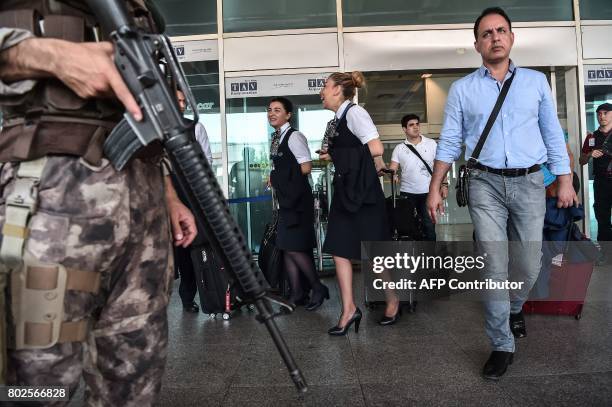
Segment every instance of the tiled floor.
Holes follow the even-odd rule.
[[[211,320],[205,315],[183,314],[177,294],[173,296],[170,312],[170,338],[168,364],[159,406],[289,406],[293,405],[336,406],[612,406],[612,266],[596,268],[590,286],[589,298],[581,319],[552,316],[527,316],[528,337],[518,340],[516,357],[506,376],[498,383],[486,382],[478,375],[489,353],[480,304],[466,301],[439,301],[419,304],[415,314],[405,314],[396,326],[380,327],[376,323],[381,311],[366,311],[358,335],[352,331],[347,337],[329,337],[325,331],[335,323],[339,312],[339,300],[335,278],[324,280],[332,290],[332,299],[316,312],[308,312],[300,308],[295,314],[278,318],[277,322],[310,387],[308,393],[298,396],[265,328],[255,321],[254,313],[242,312],[229,321]],[[355,274],[357,292],[361,292],[360,275]]]

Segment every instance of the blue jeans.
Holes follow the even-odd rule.
[[[543,225],[546,206],[542,171],[519,177],[505,177],[478,170],[473,170],[470,177],[469,188],[469,210],[474,226],[476,239],[481,247],[488,255],[482,277],[497,281],[515,281],[524,283],[520,290],[506,290],[486,291],[483,303],[485,312],[485,328],[493,349],[499,351],[514,352],[514,338],[509,326],[509,315],[520,312],[530,290],[537,278],[541,268]]]

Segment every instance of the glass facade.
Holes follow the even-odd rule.
[[[343,0],[343,22],[345,27],[366,26],[418,25],[464,23],[473,23],[484,8],[492,6],[492,4],[479,0],[447,1],[413,0],[387,0],[383,1],[375,0]],[[572,0],[498,0],[495,5],[503,8],[508,14],[512,21],[568,21],[573,19]],[[602,4],[609,0],[600,0]]]
[[[237,32],[279,30],[332,27],[336,27],[337,23],[336,12],[336,0],[310,0],[306,1],[286,0],[223,0],[223,17],[224,31],[228,33]]]
[[[612,1],[608,0],[580,0],[580,15],[581,19],[586,20],[612,20]]]
[[[420,73],[384,72],[371,72],[366,74],[366,89],[359,92],[359,101],[368,111],[376,124],[398,124],[404,115],[410,113],[418,115],[422,122],[427,122],[426,111],[425,82]]]
[[[586,108],[587,122],[587,131],[592,132],[598,129],[599,127],[596,110],[599,105],[607,102],[612,104],[612,85],[591,85],[585,87]],[[590,225],[588,225],[591,238],[597,237],[598,225],[596,220],[593,206],[591,204],[589,208],[590,214]],[[589,181],[588,185],[589,189],[589,196],[594,197],[593,184],[593,169],[592,164],[593,160],[589,160]]]
[[[180,36],[200,34],[216,34],[218,30],[217,27],[217,4],[216,0],[157,0],[155,4],[164,17],[166,22],[166,34],[170,36]]]
[[[227,74],[225,100],[220,99],[219,74],[224,74],[217,61],[183,62],[191,88],[195,94],[200,119],[205,125],[212,145],[215,173],[228,192],[231,211],[238,221],[252,250],[257,252],[265,224],[270,221],[272,207],[270,190],[266,187],[270,169],[268,154],[271,129],[267,122],[266,109],[270,93],[262,92],[265,80],[253,94],[233,94],[232,79],[239,77],[235,73]],[[437,138],[441,127],[443,108],[449,84],[473,69],[454,69],[452,57],[447,65],[431,70],[405,70],[400,60],[390,71],[364,72],[368,87],[359,90],[358,103],[365,107],[380,130],[385,148],[385,161],[389,162],[392,149],[404,137],[398,125],[403,114],[414,113],[420,116],[428,137]],[[279,30],[329,28],[337,29],[336,0],[291,1],[287,0],[223,0],[223,31],[249,37],[248,32]],[[490,4],[479,0],[454,1],[430,0],[348,0],[342,2],[343,26],[350,27],[409,25],[433,25],[462,23],[471,25],[479,13]],[[217,0],[156,0],[167,23],[167,33],[172,36],[217,34]],[[500,0],[497,4],[508,12],[512,20],[518,22],[573,21],[573,2],[569,0]],[[334,113],[322,109],[319,97],[309,89],[301,95],[288,96],[295,104],[294,125],[306,135],[314,159],[326,124]],[[577,68],[561,66],[554,68],[558,115],[575,155],[580,138],[575,112],[580,111],[573,87],[578,81],[567,75],[568,70]],[[588,131],[596,128],[595,106],[612,97],[611,86],[586,87],[586,105]],[[612,19],[612,2],[608,0],[579,0],[583,20]],[[452,186],[441,226],[448,227],[472,222],[466,209],[456,207]],[[322,192],[323,200],[331,194],[329,176],[334,168],[314,161],[312,186]],[[285,89],[289,94],[302,92],[283,88],[292,81],[298,86],[305,79],[298,76],[314,77],[319,75],[287,70],[279,73],[286,79],[274,83],[275,89]],[[186,56],[186,60],[216,58],[214,46],[209,58],[203,54]],[[542,59],[540,70],[551,79],[549,61]],[[460,160],[453,165],[449,181],[454,184]],[[240,81],[251,79],[247,60]],[[308,63],[302,67],[307,73],[316,66]],[[222,153],[227,156],[227,167],[223,166]],[[339,54],[348,52],[340,43]],[[385,189],[388,196],[390,187],[385,179]],[[225,114],[221,115],[221,103],[225,104]],[[350,32],[352,41],[360,34]],[[546,24],[535,24],[540,29]],[[329,72],[339,69],[331,66]]]
[[[219,82],[219,66],[218,61],[198,61],[194,62],[184,62],[181,64],[186,75],[189,86],[196,100],[199,118],[199,121],[204,125],[210,142],[213,155],[213,169],[219,182],[223,184],[222,148]],[[193,112],[189,109],[184,113],[188,117],[193,117]]]

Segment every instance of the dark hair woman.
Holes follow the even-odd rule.
[[[305,277],[313,291],[310,301],[306,306],[307,310],[316,310],[329,295],[327,287],[321,283],[316,273],[312,251],[315,245],[314,222],[314,204],[312,192],[308,177],[312,168],[312,162],[306,138],[302,133],[291,127],[289,122],[293,113],[292,103],[285,97],[277,97],[270,101],[268,107],[268,121],[275,130],[273,134],[270,155],[274,166],[269,179],[275,191],[279,206],[279,217],[277,229],[277,247],[283,251],[284,268],[288,278],[291,290],[289,301],[297,305],[303,303],[308,294],[301,283],[302,279],[301,274]]]
[[[338,324],[327,332],[331,335],[345,335],[353,322],[357,333],[362,314],[354,302],[352,280],[353,275],[351,259],[359,259],[361,241],[372,241],[391,240],[385,206],[385,198],[376,171],[385,167],[382,156],[384,150],[375,125],[366,110],[350,102],[358,88],[364,87],[365,79],[359,71],[351,73],[334,73],[327,78],[325,86],[320,93],[324,108],[335,112],[335,116],[328,126],[320,154],[321,159],[333,161],[335,169],[333,185],[334,189],[328,221],[328,228],[323,251],[333,255],[342,302],[342,312]],[[399,300],[395,296],[393,301],[388,301],[384,319],[395,322],[399,311]]]

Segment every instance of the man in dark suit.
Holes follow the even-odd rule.
[[[199,308],[197,304],[194,300],[197,292],[197,287],[194,266],[191,257],[191,253],[192,245],[187,247],[175,246],[174,251],[174,257],[175,277],[180,276],[179,293],[183,306],[184,311],[192,313],[199,313]],[[196,123],[195,134],[197,140],[200,144],[210,164],[212,165],[212,155],[210,145],[206,131],[204,127],[201,123]],[[176,94],[180,109],[184,112],[186,108],[186,104],[185,95],[179,89]],[[172,175],[172,181],[181,201],[186,205],[188,205],[187,199],[183,196],[175,178]]]

